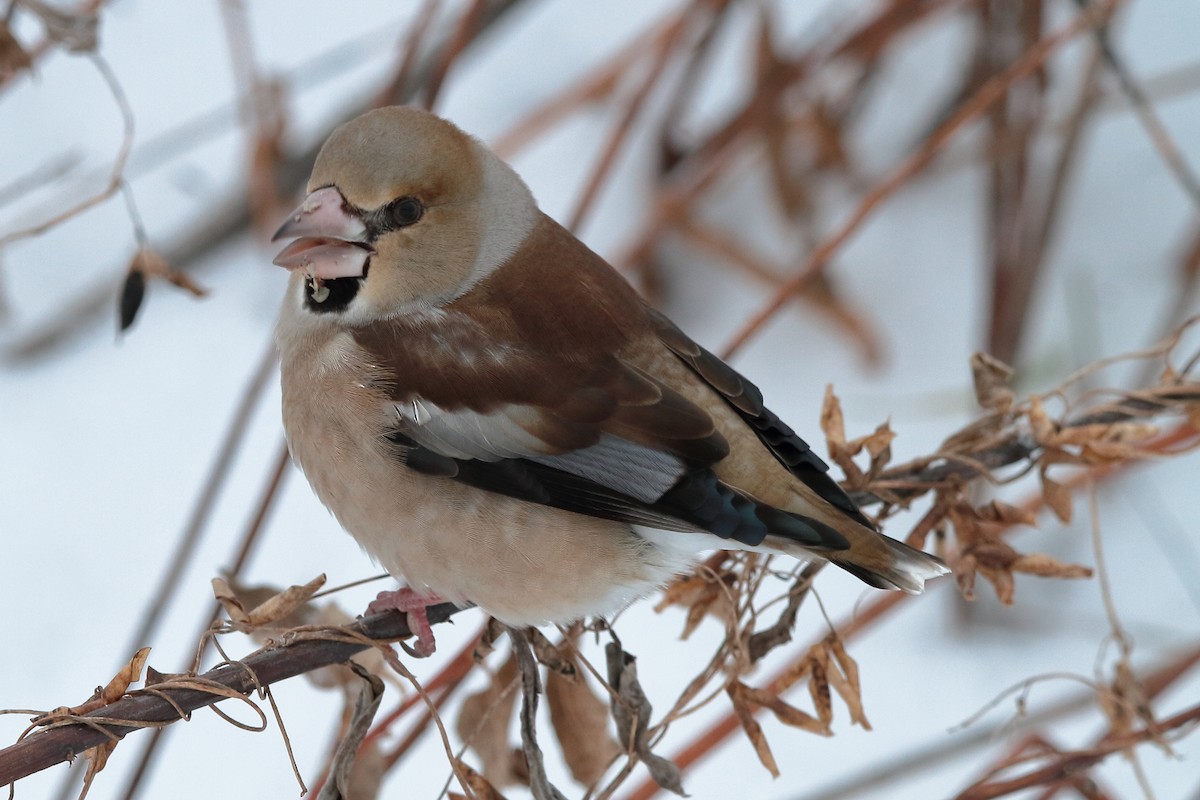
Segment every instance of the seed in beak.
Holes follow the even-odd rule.
[[[312,286],[312,299],[317,303],[322,303],[328,298],[330,291],[321,278],[315,276],[311,276]]]

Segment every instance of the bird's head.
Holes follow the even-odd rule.
[[[273,239],[294,239],[273,262],[292,271],[294,294],[309,313],[334,315],[352,326],[444,305],[456,299],[511,258],[533,227],[538,214],[535,200],[518,175],[482,144],[442,118],[412,107],[389,107],[371,111],[338,127],[320,150],[308,186],[309,195],[278,230]]]

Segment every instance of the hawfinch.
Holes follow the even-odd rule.
[[[281,358],[284,423],[291,452],[322,502],[374,558],[413,589],[380,595],[421,624],[420,611],[435,599],[477,605],[503,622],[518,625],[569,621],[611,611],[663,584],[708,548],[743,549],[828,560],[873,586],[919,593],[925,580],[948,572],[939,559],[881,535],[833,480],[809,446],[765,406],[757,388],[654,310],[605,261],[540,210],[522,178],[481,143],[438,116],[406,106],[373,110],[337,128],[318,154],[306,199],[274,236],[293,240],[273,262],[292,271],[276,335]],[[428,650],[433,642],[425,625],[420,642]]]

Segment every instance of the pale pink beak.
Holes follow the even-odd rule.
[[[291,270],[303,270],[312,277],[325,280],[349,277],[360,277],[364,274],[367,260],[374,251],[366,243],[366,229],[361,219],[349,211],[349,207],[341,193],[334,186],[313,191],[271,238],[273,242],[285,237],[296,239],[277,255],[273,263]]]

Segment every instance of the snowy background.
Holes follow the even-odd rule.
[[[241,234],[187,269],[211,293],[201,301],[156,282],[132,330],[116,335],[116,294],[136,242],[120,197],[0,252],[0,406],[5,424],[0,451],[0,591],[7,645],[0,667],[1,707],[46,709],[81,702],[143,643],[162,672],[184,669],[211,608],[210,579],[230,563],[282,443],[276,378],[258,402],[200,545],[151,638],[130,643],[245,389],[267,350],[286,275],[269,263],[275,249],[256,235]],[[979,746],[852,797],[946,797],[964,788],[1021,735],[1004,727],[1015,711],[1007,700],[974,728],[950,730],[1012,684],[1042,672],[1093,675],[1109,634],[1096,582],[1018,578],[1016,607],[1001,607],[986,584],[968,606],[948,580],[849,646],[860,666],[871,733],[852,726],[839,706],[832,739],[822,739],[761,719],[783,773],[772,781],[740,732],[683,778],[693,797],[814,798],[890,762],[940,750],[996,726]],[[734,364],[761,387],[773,409],[809,440],[819,440],[818,413],[826,383],[835,384],[853,437],[890,418],[897,461],[923,454],[975,415],[967,360],[983,341],[987,282],[978,137],[968,130],[938,163],[884,205],[840,252],[833,275],[881,338],[884,359],[875,367],[821,317],[793,304],[740,352]],[[1044,391],[1081,364],[1154,342],[1177,292],[1176,263],[1197,212],[1107,79],[1104,105],[1081,147],[1081,161],[1034,305],[1019,366],[1021,391]],[[127,175],[152,245],[164,247],[183,238],[245,185],[246,143],[233,102],[238,90],[217,5],[118,0],[103,8],[100,50],[121,83],[137,124]],[[1150,669],[1200,640],[1200,457],[1193,455],[1133,470],[1103,487],[1098,511],[1117,609],[1136,642],[1135,664]],[[436,109],[485,141],[496,137],[679,5],[673,0],[532,0],[504,17],[454,65]],[[89,58],[57,51],[0,93],[0,188],[58,163],[69,168],[10,200],[0,193],[0,235],[47,218],[102,186],[122,139],[121,114]],[[398,44],[421,5],[415,2],[260,2],[246,4],[259,69],[286,79],[289,144],[305,148],[345,109],[374,93],[395,68]],[[961,83],[970,41],[967,20],[937,16],[891,57],[854,146],[866,186],[893,168],[922,136],[930,111]],[[174,726],[142,789],[144,797],[285,797],[297,792],[278,733],[244,734],[207,712]],[[1119,51],[1138,77],[1177,76],[1155,105],[1186,158],[1200,165],[1199,4],[1177,0],[1130,2],[1114,35]],[[291,469],[245,572],[247,583],[299,584],[324,571],[332,586],[372,575],[375,569]],[[718,350],[768,296],[763,287],[679,244],[664,246],[665,311],[702,344]],[[681,643],[682,613],[642,603],[622,615],[619,630],[656,708],[666,709],[722,635],[712,622]],[[572,116],[512,159],[548,214],[569,215],[613,118],[601,105]],[[645,215],[650,141],[639,127],[580,236],[602,254],[616,259]],[[323,761],[339,699],[295,679],[275,690],[302,770],[309,780]],[[745,3],[705,77],[706,95],[688,126],[718,118],[747,83],[756,4]],[[1192,736],[1170,757],[1150,747],[1139,750],[1157,798],[1200,798],[1200,741]],[[1015,538],[1018,547],[1094,565],[1085,497],[1070,527],[1048,518]],[[450,773],[435,737],[431,736],[387,781],[382,796],[435,797]],[[873,3],[777,3],[777,41],[807,41]],[[139,732],[118,747],[90,796],[120,798],[147,735]],[[816,585],[831,620],[845,620],[871,591],[831,570]],[[1050,730],[1060,748],[1086,746],[1107,724],[1094,709],[1055,722]],[[659,750],[668,756],[727,708],[720,701],[675,726]],[[54,797],[69,770],[62,765],[19,783],[17,797]],[[1117,797],[1140,796],[1129,764],[1117,755],[1099,773]],[[749,208],[764,179],[750,168],[724,189],[729,208]],[[1161,697],[1156,707],[1170,714],[1200,697],[1196,673]],[[441,653],[452,653],[479,623],[472,611],[438,634]],[[1030,711],[1081,692],[1082,685],[1060,680],[1034,689]],[[848,189],[820,197],[829,228],[854,208],[858,195]],[[805,603],[796,639],[802,645],[825,630],[815,604]],[[354,614],[381,586],[374,584],[340,594],[338,604]],[[30,346],[66,316],[81,318],[72,332],[39,349]],[[0,744],[15,740],[28,717],[0,717]],[[15,33],[29,43],[41,30],[27,14],[17,14]],[[545,740],[556,785],[579,797]],[[749,212],[741,224],[744,238],[775,223]],[[1078,41],[1055,58],[1063,68],[1083,57]],[[452,27],[463,4],[445,3],[438,24]],[[233,655],[249,652],[251,643],[230,636],[224,646]],[[1060,2],[1051,16],[1066,23],[1075,6]],[[760,675],[784,663],[778,652]]]

